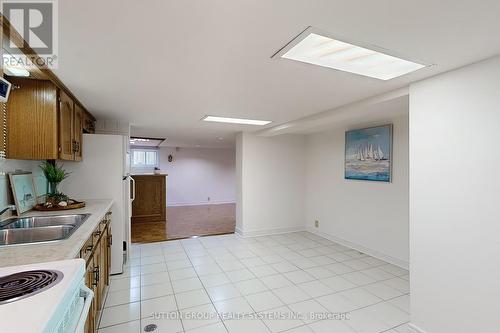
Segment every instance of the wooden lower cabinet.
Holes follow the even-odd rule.
[[[96,331],[95,322],[95,312],[96,314],[95,308],[96,303],[94,298],[90,307],[84,331],[86,333],[92,333]],[[87,263],[85,279],[85,283],[87,287],[92,290],[95,294],[96,290],[93,285],[94,277],[94,272],[93,257]]]
[[[105,296],[104,291],[106,284],[106,276],[107,274],[105,258],[107,258],[106,249],[105,233],[107,233],[106,229],[103,233],[102,238],[99,244],[99,252],[98,267],[97,265],[98,271],[98,277],[99,281],[98,286],[98,293],[99,299],[98,301],[99,309],[103,309],[104,301]]]
[[[110,280],[111,260],[111,251],[112,241],[111,224],[108,224],[108,226],[106,236],[106,248],[107,246],[106,253],[106,275],[105,273],[106,280],[105,282],[107,286],[108,285],[110,284]]]
[[[110,270],[111,248],[110,242],[112,238],[110,224],[111,220],[109,211],[104,218],[95,229],[80,251],[80,257],[86,260],[86,268],[85,283],[94,293],[94,299],[91,306],[85,326],[85,333],[95,333],[97,330],[101,311],[104,305],[105,293],[110,280],[109,276]]]

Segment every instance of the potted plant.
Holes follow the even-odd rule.
[[[62,193],[58,192],[58,187],[61,182],[68,177],[69,173],[65,171],[62,167],[63,166],[56,163],[52,163],[45,161],[40,166],[48,182],[48,186],[47,201],[57,205],[60,202],[68,202],[68,197]]]

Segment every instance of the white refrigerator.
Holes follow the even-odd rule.
[[[128,256],[128,249],[130,245],[131,206],[133,198],[131,198],[131,184],[134,180],[130,177],[129,142],[129,137],[122,135],[98,134],[83,134],[83,160],[79,162],[64,162],[64,168],[72,174],[63,183],[63,191],[72,198],[79,199],[113,199],[112,214],[112,231],[113,237],[111,263],[111,274],[118,274],[123,272],[123,264]]]

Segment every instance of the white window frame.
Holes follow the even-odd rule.
[[[158,149],[138,148],[133,148],[131,149],[130,160],[130,164],[131,168],[136,169],[153,169],[157,167],[159,167],[159,153]],[[134,153],[136,152],[144,152],[145,154],[148,152],[154,152],[156,155],[156,162],[154,165],[150,164],[135,164],[134,161]]]

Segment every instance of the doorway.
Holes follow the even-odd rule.
[[[144,243],[210,235],[230,234],[235,232],[236,216],[236,199],[235,148],[172,147],[160,145],[157,149],[157,164],[152,172],[141,172],[132,166],[135,182],[135,199],[132,206],[132,216],[131,239],[133,243]]]

